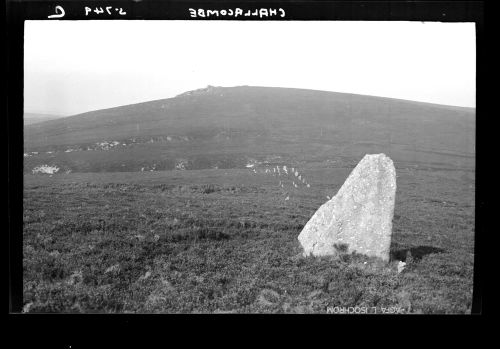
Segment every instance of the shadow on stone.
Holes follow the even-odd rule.
[[[391,248],[390,255],[390,260],[392,261],[397,260],[401,261],[406,262],[407,258],[411,255],[414,261],[419,261],[426,255],[437,253],[447,252],[443,249],[431,246],[417,246],[419,247],[414,247],[402,249],[398,248],[394,249]]]

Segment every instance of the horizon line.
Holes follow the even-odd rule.
[[[378,98],[392,99],[394,100],[432,105],[445,107],[469,109],[476,109],[476,106],[468,106],[445,104],[432,102],[419,100],[415,100],[393,97],[377,95],[372,95],[349,92],[341,91],[322,90],[309,88],[292,87],[270,86],[246,85],[224,86],[218,86],[209,84],[204,87],[188,90],[172,96],[158,99],[151,99],[128,104],[123,104],[80,112],[74,113],[65,113],[66,115],[62,114],[59,112],[45,111],[23,110],[23,114],[27,113],[48,115],[62,117],[70,117],[102,110],[112,109],[134,105],[175,98],[187,92],[205,89],[209,87],[220,88],[237,88],[241,87],[262,88],[272,88],[287,89],[304,90],[321,92],[342,94]]]

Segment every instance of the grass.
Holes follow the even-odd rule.
[[[171,313],[326,313],[329,307],[397,307],[411,313],[469,313],[471,309],[474,247],[474,182],[467,176],[435,171],[398,170],[398,184],[390,263],[386,264],[360,255],[345,255],[340,259],[302,257],[297,237],[304,225],[318,207],[339,188],[349,172],[349,168],[330,168],[315,164],[300,169],[313,186],[290,192],[290,200],[286,202],[275,177],[251,174],[244,170],[172,171],[144,173],[64,174],[51,176],[25,175],[23,230],[24,303],[26,312]],[[396,265],[399,260],[407,261],[405,270],[398,274]]]
[[[25,312],[129,312],[218,313],[233,312],[256,313],[326,313],[334,307],[392,307],[413,313],[467,313],[471,310],[474,246],[475,110],[358,95],[294,89],[251,87],[238,87],[102,110],[25,127],[24,187],[23,236],[24,298]],[[353,168],[366,153],[385,153],[395,161],[398,177],[390,264],[357,255],[342,254],[340,259],[303,257],[297,238],[304,225],[328,196],[333,197]],[[285,182],[286,188],[279,187],[276,175],[254,174],[244,167],[257,159],[261,164],[257,167],[281,165],[298,168],[312,188],[290,188],[291,180]],[[61,170],[52,176],[31,174],[34,167],[45,164],[57,166]],[[109,149],[95,144],[105,141],[120,141],[121,145]],[[400,274],[396,269],[400,260],[407,264]],[[182,164],[187,171],[173,171]]]

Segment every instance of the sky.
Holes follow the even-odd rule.
[[[227,87],[244,85],[300,88],[371,95],[458,106],[475,107],[475,80],[476,76],[475,31],[474,23],[334,21],[65,21],[25,21],[24,62],[24,112],[72,115],[89,111],[171,97],[184,92],[209,85]]]

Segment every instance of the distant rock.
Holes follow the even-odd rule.
[[[399,261],[397,267],[398,274],[399,273],[401,273],[405,268],[406,264],[405,262]]]
[[[67,281],[68,284],[73,285],[77,285],[82,283],[83,281],[83,272],[80,270],[76,270],[78,271],[74,271],[69,277]]]
[[[176,96],[177,97],[182,97],[193,96],[202,95],[206,94],[215,93],[220,90],[220,87],[215,86],[207,85],[207,87],[194,90],[185,92]]]
[[[119,264],[115,264],[115,265],[109,267],[105,270],[104,274],[113,273],[118,273],[120,270],[120,266]]]
[[[141,280],[145,280],[149,278],[151,276],[151,272],[149,269],[145,274],[140,276],[139,278],[140,282]]]
[[[396,172],[392,160],[384,154],[366,155],[354,169],[336,195],[330,200],[321,206],[307,223],[298,237],[304,251],[304,256],[338,256],[344,253],[357,253],[380,258],[385,261],[389,261],[389,251],[391,239],[396,187]]]
[[[31,307],[33,306],[33,302],[28,302],[30,303],[25,304],[23,308],[22,313],[26,313],[30,312]]]
[[[258,303],[265,306],[271,306],[279,302],[279,294],[275,291],[269,289],[265,289],[260,292],[258,299],[257,297],[257,299]]]
[[[43,174],[47,174],[51,175],[54,174],[58,172],[60,168],[56,167],[58,166],[41,165],[36,167],[32,170],[33,175],[34,174],[40,173]]]

